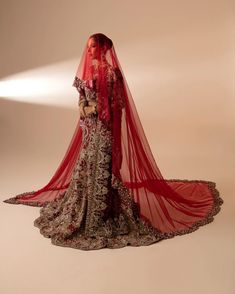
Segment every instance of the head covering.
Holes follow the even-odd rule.
[[[110,122],[111,115],[110,110],[109,99],[108,86],[107,75],[107,71],[110,71],[110,67],[118,69],[118,67],[115,63],[115,53],[113,45],[112,40],[105,36],[104,34],[99,33],[97,34],[91,35],[84,49],[80,63],[77,70],[75,80],[73,84],[81,93],[82,90],[78,81],[82,84],[82,81],[86,81],[88,86],[92,87],[96,87],[97,92],[98,96],[98,113],[99,119],[106,123]],[[93,58],[91,51],[95,49],[95,58]],[[94,41],[89,45],[89,40]]]
[[[220,206],[223,202],[219,195],[214,182],[202,180],[184,180],[174,179],[168,180],[164,179],[155,161],[141,123],[130,91],[116,54],[112,40],[100,32],[89,37],[82,54],[73,83],[80,94],[80,100],[83,94],[83,85],[95,88],[97,92],[98,118],[112,130],[113,137],[112,160],[112,173],[115,178],[123,182],[128,191],[139,206],[141,218],[147,221],[154,227],[170,237],[191,232],[203,225],[212,221],[215,214],[220,210]],[[56,198],[60,194],[64,193],[69,185],[74,166],[79,157],[80,150],[82,145],[82,132],[79,119],[76,128],[63,160],[48,184],[38,191],[26,192],[4,202],[18,203],[37,206],[42,206]],[[95,46],[91,49],[91,37],[95,42]],[[106,75],[108,70],[110,74]]]

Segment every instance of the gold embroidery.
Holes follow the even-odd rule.
[[[212,221],[214,215],[218,213],[223,202],[213,182],[192,180],[192,182],[206,182],[214,198],[214,204],[211,210],[203,220],[194,223],[190,228],[180,231],[172,233],[162,233],[151,226],[149,222],[140,218],[139,208],[130,194],[128,190],[121,181],[112,174],[112,135],[111,130],[100,121],[95,113],[90,113],[85,116],[81,125],[82,129],[82,147],[79,158],[74,169],[69,187],[66,191],[60,194],[58,198],[51,202],[41,203],[37,203],[29,201],[23,204],[38,206],[43,206],[40,210],[40,216],[34,221],[34,225],[40,229],[40,232],[44,237],[51,238],[51,243],[55,245],[86,250],[98,249],[106,247],[111,248],[120,248],[128,245],[135,246],[149,245],[158,241],[191,232]],[[96,91],[88,87],[86,81],[75,78],[74,84],[78,89],[80,93],[80,106],[88,106],[96,102]],[[4,201],[5,202],[17,204],[17,196]],[[175,180],[165,180],[172,181],[191,182],[188,180]],[[111,74],[110,82],[115,77]],[[26,192],[18,195],[19,196],[30,193]]]
[[[148,245],[162,239],[162,235],[142,220],[139,217],[137,205],[128,191],[117,178],[112,175],[111,168],[112,137],[111,132],[105,125],[95,117],[85,117],[83,127],[83,147],[81,151],[80,156],[73,173],[69,189],[54,201],[46,204],[40,211],[40,217],[34,221],[34,225],[39,228],[42,235],[51,238],[51,242],[56,245],[72,247],[87,250],[92,249],[96,249],[104,247],[117,248],[129,245],[137,246],[144,245]]]

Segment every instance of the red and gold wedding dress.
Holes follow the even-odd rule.
[[[138,246],[147,245],[176,236],[193,232],[201,226],[210,223],[219,211],[223,202],[213,181],[197,180],[164,179],[154,159],[142,126],[132,97],[117,57],[112,41],[103,34],[94,34],[98,55],[94,61],[88,53],[86,44],[73,84],[79,93],[79,107],[81,115],[78,120],[75,130],[63,159],[53,176],[46,186],[36,191],[22,193],[5,200],[6,203],[28,205],[41,207],[39,217],[35,219],[34,224],[43,236],[51,239],[52,244],[67,247],[85,250],[105,248],[118,248],[126,246]]]

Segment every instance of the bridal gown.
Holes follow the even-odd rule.
[[[51,238],[51,242],[56,245],[66,246],[88,250],[89,249],[98,249],[103,247],[116,248],[131,245],[135,246],[144,245],[148,245],[161,239],[161,233],[152,227],[146,222],[139,217],[138,206],[133,200],[133,198],[120,180],[113,175],[111,170],[112,158],[112,133],[110,128],[97,119],[97,113],[89,112],[89,106],[87,109],[88,114],[80,122],[82,129],[82,146],[79,158],[74,169],[69,187],[63,195],[54,201],[50,202],[40,210],[40,217],[34,221],[34,225],[39,228],[41,233],[46,237]],[[94,105],[96,102],[96,91],[86,85],[84,81],[77,79],[77,86],[84,94],[80,95],[79,104],[80,108],[84,105]],[[109,80],[111,85],[113,74],[111,67],[109,67]]]
[[[148,221],[140,215],[140,205],[130,193],[130,189],[122,182],[121,177],[115,176],[112,172],[112,147],[112,128],[98,119],[98,112],[94,110],[97,105],[97,94],[95,81],[82,80],[76,77],[74,83],[80,94],[79,99],[79,110],[85,109],[85,116],[80,118],[80,126],[82,130],[82,141],[79,155],[73,170],[68,187],[55,200],[46,202],[40,210],[40,215],[34,222],[34,226],[40,229],[40,233],[45,237],[51,239],[51,244],[85,250],[105,248],[120,248],[128,245],[135,246],[149,245],[164,239],[194,231],[200,226],[213,220],[213,216],[219,211],[222,200],[213,182],[199,181],[192,182],[176,180],[168,181],[168,185],[180,190],[182,185],[182,193],[188,189],[183,188],[189,186],[188,191],[198,191],[208,184],[208,195],[212,195],[206,208],[209,212],[204,216],[200,214],[197,222],[193,223],[185,217],[184,222],[189,224],[187,229],[175,230],[174,232],[159,230]],[[170,199],[164,200],[160,195],[159,202],[165,210],[166,216],[170,213],[179,214],[174,212],[177,203],[169,207]],[[107,66],[107,78],[110,92],[117,76],[112,66]],[[158,206],[159,215],[155,212],[153,218],[164,224],[163,214]],[[3,201],[10,203],[19,203],[16,197]],[[35,205],[29,199],[23,204]],[[180,221],[175,218],[174,222],[180,225]],[[112,95],[110,95],[110,105],[112,105]],[[156,200],[151,205],[156,207]],[[124,100],[122,104],[121,108],[125,107]]]

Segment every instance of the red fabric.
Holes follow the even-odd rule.
[[[172,234],[172,235],[189,232],[202,225],[211,221],[216,213],[220,210],[220,206],[223,202],[219,195],[214,182],[202,180],[180,180],[176,179],[168,180],[164,179],[156,163],[152,153],[139,118],[136,108],[111,40],[104,35],[100,34],[97,38],[96,47],[97,57],[95,61],[99,61],[98,74],[96,80],[98,103],[98,111],[99,119],[110,126],[113,131],[112,171],[115,176],[120,178],[134,198],[135,202],[139,203],[141,217],[149,222],[156,228],[164,233]],[[60,194],[64,192],[69,185],[74,166],[79,157],[80,149],[82,145],[82,132],[80,126],[80,121],[79,119],[76,128],[66,153],[62,161],[51,180],[46,186],[39,190],[20,194],[14,197],[15,203],[25,204],[37,206],[41,206],[48,201],[52,201]],[[89,83],[94,83],[95,79],[94,68],[94,61],[88,51],[88,42],[83,52],[79,66],[76,73],[76,78]],[[113,102],[110,104],[106,77],[104,67],[101,66],[107,62],[115,69],[115,81],[112,89]],[[11,197],[10,203],[14,203]],[[75,82],[72,86],[76,86]]]

